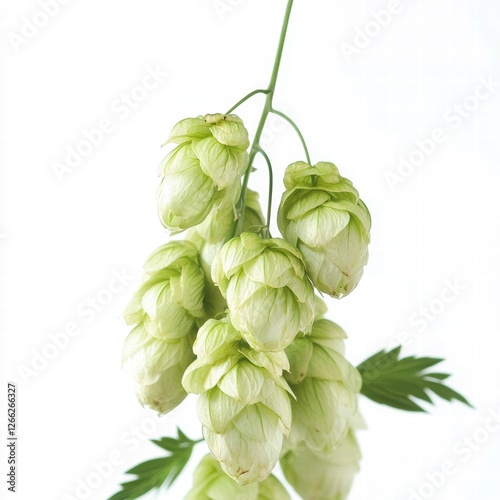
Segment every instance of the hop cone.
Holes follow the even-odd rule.
[[[285,350],[290,363],[290,372],[284,375],[297,399],[292,402],[292,426],[288,445],[293,448],[304,442],[310,450],[330,455],[346,436],[350,423],[357,410],[357,399],[361,386],[361,378],[358,371],[344,357],[344,348],[343,341],[346,336],[344,331],[337,324],[325,319],[319,319],[314,322],[311,335],[306,337],[299,337]]]
[[[161,182],[158,191],[158,208],[160,219],[165,227],[175,233],[203,222],[213,208],[233,207],[241,191],[241,177],[248,167],[248,154],[246,150],[249,144],[247,131],[242,122],[236,115],[215,115],[184,119],[175,125],[166,143],[178,144],[166,157],[160,165]]]
[[[198,394],[198,414],[203,427],[203,434],[212,454],[221,464],[223,471],[242,485],[263,481],[268,477],[277,462],[282,446],[283,436],[288,433],[291,423],[291,412],[288,385],[281,375],[283,369],[289,368],[285,353],[261,353],[248,348],[238,332],[225,317],[220,320],[210,319],[200,329],[193,349],[198,358],[186,370],[182,383],[188,392]]]
[[[280,461],[280,465],[287,480],[304,500],[345,500],[349,494],[355,474],[358,472],[361,455],[353,430],[351,428],[347,435],[336,450],[330,456],[314,453],[304,445],[285,454]]]
[[[192,350],[194,335],[188,335],[182,338],[173,340],[159,340],[149,335],[142,324],[134,328],[125,341],[122,358],[123,363],[129,362],[133,368],[133,373],[136,385],[136,395],[140,403],[162,414],[169,412],[180,404],[185,398],[187,394],[182,385],[182,378],[186,369],[195,357]]]
[[[239,485],[224,473],[218,461],[210,455],[206,455],[201,461],[195,470],[193,479],[194,485],[190,492],[186,495],[185,500],[225,500],[229,499],[246,500],[289,500],[290,498],[287,492],[276,477],[272,475],[268,476],[264,481],[243,486]]]
[[[300,253],[293,247],[281,239],[261,239],[258,235],[251,233],[242,233],[240,237],[234,238],[224,245],[214,260],[212,266],[212,276],[227,301],[232,323],[254,349],[265,351],[278,351],[290,344],[299,332],[309,332],[314,318],[314,295],[313,288],[306,276]]]
[[[149,257],[144,266],[146,271],[143,283],[123,313],[127,323],[137,325],[126,339],[123,352],[123,362],[131,360],[136,384],[136,393],[140,403],[162,413],[166,413],[176,407],[187,395],[181,383],[184,371],[194,358],[192,346],[199,323],[203,320],[205,315],[203,306],[205,278],[199,263],[196,248],[189,242],[175,241],[162,246]]]
[[[313,167],[304,162],[296,162],[287,167],[284,178],[286,190],[283,195],[278,213],[278,226],[284,238],[291,244],[298,247],[303,256],[308,275],[319,290],[337,298],[347,295],[357,286],[368,258],[368,247],[371,222],[369,211],[359,197],[358,193],[349,180],[340,176],[338,169],[333,163],[323,162],[318,163]]]

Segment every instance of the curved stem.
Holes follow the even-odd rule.
[[[250,150],[249,163],[243,179],[242,189],[238,203],[237,209],[239,214],[239,219],[235,222],[232,233],[233,236],[242,233],[245,207],[245,196],[248,183],[248,178],[250,174],[255,157],[260,147],[260,140],[268,115],[272,109],[272,102],[280,65],[284,43],[285,41],[293,0],[288,0],[285,12],[281,31],[270,81],[268,87],[265,92],[266,98],[264,106]]]
[[[258,151],[266,161],[268,168],[269,175],[268,192],[268,201],[266,219],[266,225],[264,228],[264,238],[271,238],[270,229],[270,225],[272,206],[273,184],[273,172],[271,162],[267,154],[260,146]]]
[[[307,161],[308,164],[311,165],[311,162],[309,154],[308,149],[303,136],[300,130],[293,120],[287,115],[286,114],[275,109],[271,109],[271,112],[276,115],[281,117],[285,120],[290,124],[297,134],[302,144]]]
[[[237,108],[247,100],[253,96],[259,93],[267,94],[271,91],[268,89],[258,89],[251,92],[241,99],[225,113],[227,114],[225,115],[229,114]]]

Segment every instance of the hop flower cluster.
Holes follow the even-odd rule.
[[[215,114],[185,119],[175,125],[167,142],[177,144],[160,165],[161,182],[158,191],[158,211],[162,224],[174,234],[186,230],[186,240],[171,241],[154,252],[146,261],[144,280],[125,312],[126,321],[135,326],[125,342],[123,359],[132,363],[138,401],[162,414],[174,409],[189,393],[198,394],[198,416],[211,454],[202,460],[195,472],[195,485],[186,498],[212,498],[285,499],[289,496],[271,472],[279,460],[290,483],[305,498],[345,498],[358,465],[359,452],[353,432],[361,383],[359,372],[344,358],[345,331],[323,316],[326,308],[314,289],[340,299],[356,287],[368,257],[370,214],[350,181],[342,177],[333,163],[321,162],[313,166],[303,162],[292,163],[285,171],[285,189],[278,213],[278,226],[284,238],[270,238],[256,194],[241,179],[249,167],[248,134],[239,116]]]

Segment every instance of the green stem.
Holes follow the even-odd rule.
[[[275,109],[272,109],[271,112],[276,115],[281,117],[287,121],[290,124],[297,134],[302,144],[307,161],[308,164],[311,165],[311,162],[307,146],[303,136],[300,130],[293,120],[287,115]]]
[[[283,49],[285,41],[293,0],[288,0],[285,12],[279,41],[269,84],[266,90],[266,98],[263,109],[252,144],[249,157],[249,164],[244,176],[241,193],[237,208],[239,214],[239,218],[236,222],[232,232],[233,236],[242,233],[245,207],[245,197],[249,176],[252,169],[254,159],[260,147],[260,139],[268,116],[272,109],[272,102],[276,85]]]
[[[251,92],[241,99],[225,113],[227,114],[225,115],[229,114],[237,108],[247,100],[253,96],[259,93],[268,94],[270,90],[266,89],[258,89]]]
[[[268,189],[268,200],[266,220],[266,225],[263,229],[263,238],[271,238],[270,229],[270,225],[272,206],[273,182],[273,172],[271,163],[269,158],[267,154],[263,149],[259,147],[259,151],[258,152],[262,155],[266,162],[268,167],[269,176]]]
[[[272,101],[272,94],[275,88],[280,65],[287,30],[291,11],[293,3],[293,0],[288,0],[286,8],[279,41],[274,64],[268,89],[271,90],[270,100]]]

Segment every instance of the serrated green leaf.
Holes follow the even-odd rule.
[[[151,442],[163,449],[167,451],[172,451],[178,448],[178,441],[174,438],[164,437],[166,438],[162,438],[159,440],[151,440]]]
[[[426,373],[424,372],[444,360],[440,358],[424,357],[420,358],[413,356],[400,359],[401,345],[389,351],[380,351],[370,357],[358,366],[358,370],[362,376],[363,382],[361,393],[377,403],[408,411],[426,411],[413,400],[418,399],[433,404],[429,394],[432,393],[448,401],[457,400],[469,406],[472,406],[464,397],[452,389],[443,384],[442,381],[448,378],[449,374],[436,372]]]
[[[469,402],[461,395],[452,389],[444,385],[437,382],[430,382],[429,380],[428,385],[430,390],[431,390],[440,397],[448,401],[457,400],[469,406],[471,406]]]
[[[422,412],[426,412],[423,408],[407,397],[401,396],[388,395],[386,392],[377,390],[367,389],[363,394],[370,399],[378,403],[398,408],[407,411]]]
[[[107,500],[134,500],[144,495],[154,489],[158,489],[165,484],[167,490],[180,474],[189,460],[194,446],[197,443],[202,440],[194,441],[189,438],[178,428],[178,439],[167,437],[162,438],[159,440],[152,440],[153,443],[170,453],[170,455],[146,461],[128,470],[126,474],[134,474],[136,478],[121,484],[122,490],[116,493]]]
[[[440,380],[444,380],[450,377],[451,376],[450,374],[442,373],[428,373],[427,376],[429,378],[434,378]]]

